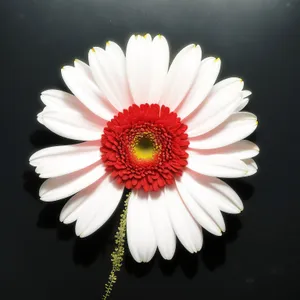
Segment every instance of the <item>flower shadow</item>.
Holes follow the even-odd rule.
[[[55,134],[48,130],[42,129],[38,129],[30,135],[30,140],[31,144],[37,148],[49,147],[55,145],[59,145],[72,144],[72,140],[70,140],[66,138],[61,137]]]
[[[70,225],[65,225],[59,221],[59,216],[65,202],[64,200],[51,203],[45,205],[39,214],[37,224],[37,228],[48,229],[54,229],[57,233],[57,239],[64,241],[74,239],[73,254],[73,260],[76,265],[80,265],[87,267],[93,264],[98,259],[99,255],[104,256],[108,259],[112,250],[112,246],[114,243],[114,236],[116,228],[118,224],[118,217],[121,212],[121,207],[119,207],[113,216],[97,231],[93,234],[83,239],[75,236],[75,228],[74,224]]]

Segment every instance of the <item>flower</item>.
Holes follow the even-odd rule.
[[[52,147],[40,150],[31,156],[30,161],[41,178],[49,178],[42,185],[39,192],[41,200],[49,202],[72,196],[61,211],[60,220],[66,224],[76,222],[75,231],[78,236],[85,237],[99,229],[112,215],[119,203],[125,187],[132,190],[128,203],[127,222],[127,239],[130,252],[137,262],[149,262],[157,249],[166,260],[174,256],[177,238],[190,253],[200,251],[203,241],[202,227],[214,235],[220,235],[226,230],[221,211],[235,215],[243,210],[243,203],[233,189],[216,177],[233,178],[249,176],[257,172],[257,166],[252,158],[260,151],[255,144],[244,139],[257,128],[257,117],[249,112],[240,112],[248,103],[249,91],[243,90],[244,84],[240,78],[229,78],[215,83],[222,63],[219,58],[209,57],[201,60],[202,53],[199,45],[188,45],[178,53],[169,67],[169,47],[166,39],[161,34],[152,39],[150,35],[134,35],[127,42],[126,57],[120,47],[114,42],[106,42],[106,49],[94,48],[89,51],[89,65],[77,60],[70,66],[62,67],[62,77],[73,94],[57,90],[42,91],[41,98],[46,107],[37,117],[39,122],[55,133],[63,137],[84,142],[76,144]]]

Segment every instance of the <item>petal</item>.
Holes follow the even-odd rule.
[[[121,48],[118,44],[112,41],[108,41],[106,44],[106,48],[105,49],[108,54],[113,58],[116,69],[121,73],[124,73],[125,75],[126,71],[125,66],[126,62],[124,53]]]
[[[65,82],[68,87],[77,98],[88,108],[95,114],[106,120],[110,120],[115,115],[117,111],[113,108],[93,81],[89,80],[84,74],[74,67],[67,66],[62,68],[62,76]]]
[[[107,41],[105,50],[107,54],[110,58],[113,65],[111,68],[114,73],[113,83],[117,84],[114,91],[119,99],[123,108],[126,108],[133,104],[133,101],[129,86],[127,77],[126,64],[126,59],[124,53],[118,44],[111,41]]]
[[[203,242],[203,238],[202,231],[201,227],[197,224],[187,209],[182,200],[175,186],[168,186],[164,188],[164,193],[169,215],[173,228],[179,240],[184,247],[191,253],[195,253],[201,250]]]
[[[127,72],[130,89],[134,99],[134,102],[139,105],[145,103],[158,103],[161,96],[164,84],[168,69],[169,61],[169,48],[166,39],[160,35],[156,36],[152,42],[151,36],[148,34],[144,36],[137,35],[130,38],[127,46],[126,57]]]
[[[257,145],[250,141],[246,140],[242,140],[235,143],[219,148],[213,149],[197,150],[197,148],[194,149],[190,147],[188,150],[189,151],[195,152],[202,155],[209,155],[207,156],[218,154],[232,156],[240,159],[244,159],[251,158],[257,156],[260,150],[259,149]]]
[[[249,98],[246,98],[242,99],[239,105],[236,109],[235,111],[238,112],[245,108],[246,106],[249,102]]]
[[[74,95],[67,93],[63,91],[52,89],[54,90],[47,90],[41,93],[41,98],[42,102],[46,105],[46,111],[56,111],[58,115],[62,111],[69,110],[74,113],[80,114],[87,119],[92,121],[98,124],[105,125],[106,121],[93,113],[77,99]]]
[[[247,90],[243,90],[241,93],[241,99],[240,103],[236,109],[235,111],[238,112],[242,110],[249,102],[249,98],[248,98],[252,93],[251,91]]]
[[[214,89],[216,93],[217,91],[222,89],[227,86],[232,84],[233,83],[237,81],[239,81],[243,83],[243,80],[241,78],[235,77],[231,77],[227,78],[215,84]]]
[[[211,131],[203,135],[194,138],[190,138],[190,143],[189,147],[199,149],[210,149],[222,147],[236,142],[245,138],[251,134],[256,128],[258,123],[256,115],[246,112],[233,113],[226,121]]]
[[[199,45],[191,45],[187,46],[180,51],[174,59],[167,74],[165,86],[162,95],[160,103],[161,104],[169,107],[171,111],[175,110],[183,100],[186,96],[194,82],[198,71],[201,59],[201,49]]]
[[[99,87],[111,104],[116,110],[121,111],[129,105],[131,104],[129,92],[125,76],[124,70],[124,66],[119,65],[116,60],[114,62],[114,56],[101,48],[95,47],[89,51],[89,63],[95,80]]]
[[[90,80],[95,83],[94,79],[90,66],[89,66],[85,63],[77,59],[75,59],[74,63],[74,67],[82,73]]]
[[[147,102],[149,96],[149,92],[151,75],[150,69],[151,71],[152,41],[151,35],[148,34],[144,36],[138,35],[132,35],[128,42],[126,52],[126,64],[128,80],[131,92],[135,103],[139,105]]]
[[[231,115],[236,109],[240,102],[241,96],[240,96],[243,85],[243,81],[237,80],[228,84],[221,88],[219,88],[218,84],[213,88],[207,97],[204,101],[189,117],[185,122],[188,127],[187,133],[191,137],[198,136],[207,132],[213,129],[219,125]]]
[[[243,204],[241,200],[234,190],[224,182],[217,178],[213,177],[204,176],[189,170],[186,170],[181,178],[182,183],[186,185],[187,189],[192,192],[195,196],[201,198],[203,200],[208,202],[217,207],[222,211],[233,214],[240,213],[243,209]]]
[[[91,165],[101,159],[100,150],[100,141],[94,141],[92,142],[87,142],[79,144],[66,146],[59,146],[46,148],[38,151],[30,157],[30,164],[36,167],[36,172],[39,173],[41,178],[55,177],[71,173],[79,170]]]
[[[186,187],[180,181],[176,180],[176,185],[179,193],[184,203],[191,214],[196,221],[204,228],[211,233],[218,236],[222,235],[222,230],[219,226],[215,221],[203,207],[198,204],[188,192]],[[225,225],[223,220],[223,227],[225,231]],[[209,207],[212,208],[212,206]],[[209,210],[212,211],[212,209]]]
[[[169,260],[173,257],[175,252],[176,246],[176,236],[172,227],[172,225],[169,217],[165,199],[163,193],[153,193],[149,193],[148,199],[150,214],[158,248],[163,258]]]
[[[153,40],[152,44],[151,55],[151,67],[149,71],[151,75],[149,86],[149,90],[148,103],[159,103],[163,90],[164,85],[168,70],[169,64],[169,47],[166,39],[161,35],[157,35]]]
[[[111,216],[117,207],[122,197],[123,191],[123,187],[114,182],[114,180],[111,176],[107,175],[93,185],[93,187],[87,191],[82,193],[82,195],[78,196],[74,199],[69,201],[73,201],[79,203],[80,207],[75,208],[75,215],[78,214],[76,225],[75,227],[76,235],[82,238],[88,236],[93,233],[101,227]],[[69,207],[64,209],[71,211],[70,206],[77,207],[75,203],[69,203]],[[74,209],[73,211],[73,219],[74,217]],[[69,218],[70,220],[70,213]]]
[[[64,206],[60,214],[59,220],[65,224],[69,224],[76,221],[78,219],[80,212],[82,208],[85,204],[87,200],[94,191],[95,190],[95,186],[99,184],[103,178],[99,179],[94,183],[84,189],[80,191],[68,200]]]
[[[84,106],[80,102],[75,96],[69,93],[67,93],[63,91],[53,89],[51,90],[47,90],[42,92],[40,97],[42,102],[49,108],[58,110],[61,109],[69,109],[71,110],[80,112]]]
[[[242,96],[243,98],[247,98],[253,93],[251,91],[247,90],[243,90],[242,92]]]
[[[204,220],[203,221],[204,223],[207,218],[210,222],[210,219],[214,221],[214,222],[221,230],[221,231],[225,232],[225,223],[222,215],[219,209],[210,199],[205,197],[206,196],[201,193],[201,189],[199,192],[198,186],[193,178],[190,174],[189,172],[184,172],[180,179],[176,181],[176,182],[178,189],[179,189],[183,190],[183,194],[188,193],[192,196],[193,200],[197,203],[206,215]],[[202,227],[204,227],[205,228],[206,227],[202,225]]]
[[[155,236],[151,220],[150,215],[148,203],[148,194],[140,190],[138,191],[132,191],[131,195],[128,202],[127,223],[127,234],[128,246],[131,253],[134,259],[138,262],[149,262],[154,255],[157,247]]]
[[[254,160],[252,159],[247,159],[243,160],[246,165],[247,165],[248,169],[248,171],[246,175],[247,177],[253,175],[257,172],[258,168],[258,167]]]
[[[180,106],[176,110],[177,114],[183,119],[190,115],[203,101],[211,90],[216,80],[220,70],[221,63],[220,59],[217,59],[213,57],[210,57],[203,60],[200,64],[198,73],[194,83],[186,98],[182,101]]]
[[[65,175],[48,179],[41,186],[39,192],[40,197],[42,201],[50,202],[62,199],[70,196],[85,188],[93,183],[100,178],[105,174],[105,167],[101,162],[97,162],[91,166],[81,170]]]
[[[191,153],[190,151],[188,159],[188,168],[196,172],[204,175],[211,176],[229,178],[235,178],[243,176],[247,173],[248,169],[245,163],[236,157],[223,155],[215,155],[207,156],[199,154]]]
[[[75,113],[69,110],[65,110],[55,111],[46,109],[38,115],[38,121],[48,128],[48,129],[61,136],[67,138],[77,140],[87,141],[92,140],[99,140],[103,131],[104,126],[86,118],[86,117],[78,113]]]

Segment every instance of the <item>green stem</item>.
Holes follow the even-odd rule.
[[[105,292],[103,296],[102,295],[102,300],[107,300],[110,295],[112,291],[112,289],[117,280],[117,276],[116,273],[119,272],[123,263],[124,257],[125,248],[126,226],[127,208],[128,204],[128,200],[130,196],[130,192],[126,195],[126,199],[124,202],[124,208],[120,216],[119,226],[115,235],[115,247],[111,255],[112,268],[110,274],[108,278],[108,282],[105,285]]]

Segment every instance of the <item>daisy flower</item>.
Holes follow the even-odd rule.
[[[72,94],[57,90],[46,90],[40,95],[45,108],[37,117],[38,121],[50,130],[63,137],[82,142],[76,144],[52,147],[40,150],[31,156],[30,161],[41,178],[48,178],[42,185],[39,192],[41,200],[47,202],[56,201],[71,196],[61,211],[60,220],[66,224],[76,222],[75,229],[77,235],[83,238],[89,236],[102,226],[112,215],[120,202],[124,188],[131,189],[127,211],[127,241],[130,252],[137,262],[149,262],[158,249],[164,259],[172,259],[176,246],[176,237],[189,252],[194,253],[201,249],[203,242],[203,229],[219,237],[225,230],[225,224],[221,212],[236,214],[243,210],[242,202],[234,190],[219,178],[238,178],[252,175],[257,172],[257,166],[252,158],[260,151],[255,144],[245,139],[257,128],[257,117],[252,113],[241,111],[248,103],[249,91],[243,90],[244,81],[234,77],[216,82],[221,63],[220,58],[208,57],[203,60],[200,45],[191,44],[180,50],[169,67],[169,49],[167,41],[161,34],[153,38],[148,34],[130,36],[125,53],[115,42],[107,42],[105,49],[96,47],[90,50],[88,55],[89,65],[76,59],[73,66],[62,67],[62,77]]]

